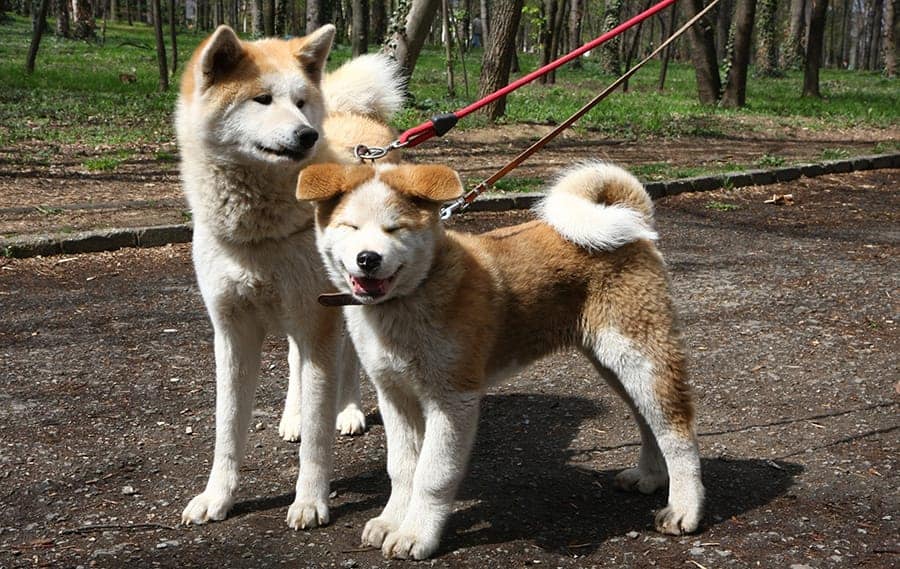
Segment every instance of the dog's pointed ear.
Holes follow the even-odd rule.
[[[350,166],[333,163],[312,164],[302,170],[298,180],[296,196],[298,200],[311,201],[322,201],[330,199],[342,193],[349,192],[375,176],[374,167],[367,165],[354,165]]]
[[[220,25],[202,48],[196,72],[197,76],[196,81],[203,91],[208,88],[223,76],[236,67],[245,54],[241,41],[232,29],[225,25]]]
[[[320,82],[336,32],[336,27],[330,23],[319,28],[307,36],[293,40],[297,45],[295,52],[296,56],[304,70],[313,81]]]
[[[451,168],[440,165],[404,165],[381,173],[381,179],[390,186],[400,192],[414,197],[437,203],[441,203],[453,200],[461,196],[464,190],[458,174]]]

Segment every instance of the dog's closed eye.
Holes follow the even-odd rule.
[[[349,229],[355,231],[359,229],[359,227],[353,224],[344,222],[342,222],[337,224],[338,227]]]
[[[403,229],[405,229],[405,226],[401,225],[392,225],[390,226],[384,227],[383,230],[386,233],[391,234]]]

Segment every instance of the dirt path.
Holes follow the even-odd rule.
[[[131,156],[111,172],[90,172],[83,166],[88,159],[115,155],[123,149],[77,147],[0,149],[0,238],[87,230],[177,224],[189,219],[188,209],[181,194],[174,143],[160,146],[127,149]],[[532,181],[550,179],[560,166],[587,159],[607,159],[631,168],[653,165],[649,179],[672,179],[675,172],[686,167],[736,170],[740,166],[821,161],[830,151],[833,158],[878,153],[885,143],[894,144],[900,139],[900,127],[877,130],[860,128],[842,132],[821,132],[768,125],[762,135],[759,124],[740,135],[719,138],[691,137],[632,140],[608,138],[597,132],[568,131],[515,171],[511,176]],[[527,124],[457,131],[406,152],[408,160],[445,163],[457,169],[465,180],[473,183],[484,179],[553,127]],[[52,154],[52,161],[35,158]]]
[[[696,393],[708,511],[699,535],[666,538],[652,531],[652,513],[666,498],[622,494],[611,488],[614,474],[637,459],[636,431],[624,408],[581,359],[568,352],[549,358],[504,384],[485,400],[475,457],[439,554],[428,567],[674,567],[885,568],[897,565],[900,552],[898,450],[898,282],[900,170],[825,177],[765,189],[678,196],[657,202],[661,245],[672,270],[674,294],[682,317]],[[224,522],[196,528],[175,528],[184,503],[205,484],[213,438],[213,362],[210,329],[194,282],[187,245],[89,255],[0,261],[0,370],[0,567],[276,567],[406,567],[358,546],[362,525],[384,505],[388,492],[383,433],[368,383],[364,392],[371,428],[364,436],[338,440],[331,526],[309,532],[290,532],[283,522],[296,474],[298,448],[277,438],[277,426],[287,370],[283,341],[269,341],[242,489],[234,515]],[[455,225],[478,230],[523,219],[526,213],[464,215]],[[761,203],[770,192],[793,193],[797,205],[780,207]]]

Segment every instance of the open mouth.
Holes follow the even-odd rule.
[[[284,147],[278,148],[271,148],[256,144],[256,149],[264,153],[297,161],[301,161],[307,157],[307,150],[296,150]]]
[[[397,273],[384,279],[348,275],[353,295],[359,297],[373,299],[383,298],[389,291],[396,277]]]

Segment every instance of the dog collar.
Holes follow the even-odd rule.
[[[323,293],[318,296],[318,301],[322,306],[332,307],[358,305],[362,305],[363,303],[351,295],[344,293]]]

